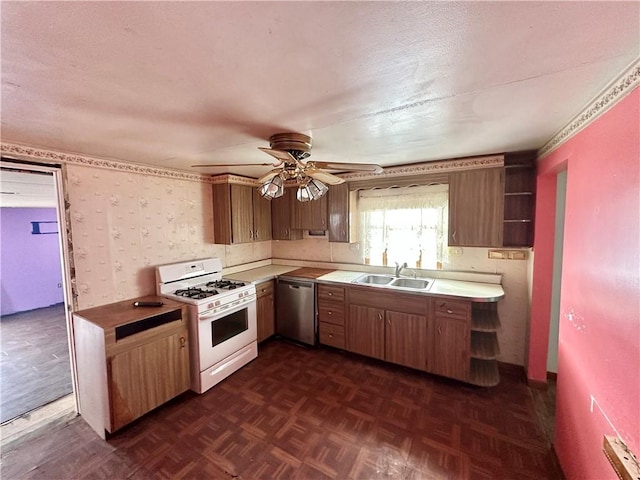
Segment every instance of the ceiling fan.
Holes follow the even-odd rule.
[[[297,200],[302,201],[315,200],[321,198],[328,190],[327,185],[337,185],[343,183],[344,179],[326,171],[328,170],[341,171],[360,171],[376,173],[382,172],[382,167],[376,164],[333,162],[321,162],[306,160],[310,155],[312,144],[311,137],[301,133],[278,133],[270,137],[270,148],[260,147],[258,148],[276,159],[277,163],[247,164],[192,165],[196,167],[259,165],[277,167],[260,177],[257,181],[260,185],[259,190],[263,197],[270,199],[281,197],[284,193],[284,182],[288,180],[294,180],[298,183]]]

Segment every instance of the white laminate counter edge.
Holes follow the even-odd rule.
[[[462,298],[468,300],[479,302],[495,302],[504,297],[504,291],[501,285],[489,283],[465,281],[436,278],[427,292],[409,292],[409,293]],[[239,272],[224,276],[234,280],[257,283],[275,278],[298,268],[300,266],[268,265]],[[355,279],[360,276],[362,272],[342,270],[336,270],[315,280],[321,283],[337,283],[352,284]],[[383,287],[370,287],[374,288],[385,288]]]

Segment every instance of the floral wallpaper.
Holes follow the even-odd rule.
[[[164,264],[213,256],[222,258],[224,267],[271,258],[271,241],[229,246],[214,244],[212,193],[211,184],[203,181],[181,179],[69,164],[67,168],[67,193],[70,206],[70,217],[76,279],[77,307],[81,309],[155,293],[155,266]]]

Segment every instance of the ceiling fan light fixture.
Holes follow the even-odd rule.
[[[277,175],[272,178],[266,181],[259,187],[259,191],[262,197],[270,200],[272,199],[281,197],[284,193],[284,181],[281,175]]]
[[[320,199],[328,191],[328,187],[322,182],[316,179],[312,179],[302,185],[300,185],[297,191],[296,197],[298,201],[303,202]]]

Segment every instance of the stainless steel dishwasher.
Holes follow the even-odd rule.
[[[306,280],[291,278],[278,278],[277,285],[276,334],[308,345],[316,345],[316,320],[315,297],[315,282]]]

